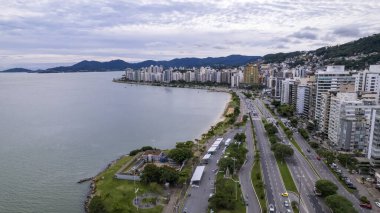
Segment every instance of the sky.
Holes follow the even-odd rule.
[[[380,32],[380,0],[256,0],[141,0],[0,0],[0,70],[13,67],[21,67],[33,69],[53,67],[60,65],[70,65],[83,60],[109,61],[115,59],[121,59],[131,63],[150,59],[155,60],[166,60],[185,57],[216,57],[234,54],[261,56],[269,53],[286,52],[298,50],[311,50],[325,46],[340,44]]]

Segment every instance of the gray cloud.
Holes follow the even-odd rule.
[[[317,39],[317,34],[312,32],[306,31],[298,31],[300,32],[296,32],[290,35],[290,37],[292,37],[300,39],[304,39],[315,40]]]
[[[344,27],[340,27],[334,30],[333,33],[334,34],[338,36],[347,37],[357,37],[361,35],[360,29],[358,27],[354,26],[346,26]]]
[[[224,56],[230,54],[262,55],[275,52],[279,49],[283,51],[305,50],[313,48],[316,43],[334,44],[349,41],[360,36],[378,32],[380,4],[377,0],[350,0],[344,1],[275,0],[263,2],[231,1],[227,0],[211,1],[187,0],[189,1],[155,0],[134,1],[124,0],[105,0],[99,1],[77,0],[47,0],[36,3],[34,1],[20,0],[18,1],[3,1],[0,16],[0,69],[11,66],[30,64],[61,64],[74,63],[82,59],[97,60],[107,60],[119,58],[129,61],[137,61],[147,59],[169,59],[177,57],[193,57]],[[356,31],[347,26],[352,23],[359,27]]]

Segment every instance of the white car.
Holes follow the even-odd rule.
[[[274,212],[275,210],[274,209],[274,205],[272,204],[269,205],[269,210],[270,212]]]
[[[376,206],[380,208],[380,202],[376,202],[378,201],[375,202]]]
[[[289,202],[288,201],[284,201],[284,205],[285,207],[289,207]]]

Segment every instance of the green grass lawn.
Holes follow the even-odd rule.
[[[295,184],[288,167],[286,163],[278,159],[276,159],[280,172],[281,175],[284,182],[284,183],[286,190],[298,193],[298,191]]]
[[[149,187],[138,182],[134,185],[133,181],[123,180],[118,180],[113,178],[113,177],[119,168],[132,159],[132,157],[128,156],[124,156],[113,165],[109,168],[97,176],[96,189],[96,195],[101,197],[106,208],[108,212],[124,212],[128,213],[136,212],[136,207],[134,207],[132,203],[135,196],[135,186],[139,188],[138,194],[142,194],[149,191]],[[156,206],[155,208],[149,209],[140,209],[139,212],[148,213],[157,213],[162,212],[164,206]]]

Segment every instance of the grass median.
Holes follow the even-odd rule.
[[[260,162],[258,154],[260,153],[256,152],[254,165],[253,166],[251,173],[251,180],[258,198],[261,206],[262,208],[262,212],[267,212],[267,210],[266,205],[267,207],[264,183],[262,179],[262,171]]]
[[[277,164],[279,168],[286,190],[298,193],[298,191],[295,184],[288,167],[286,163],[286,162],[283,161],[276,158]]]

